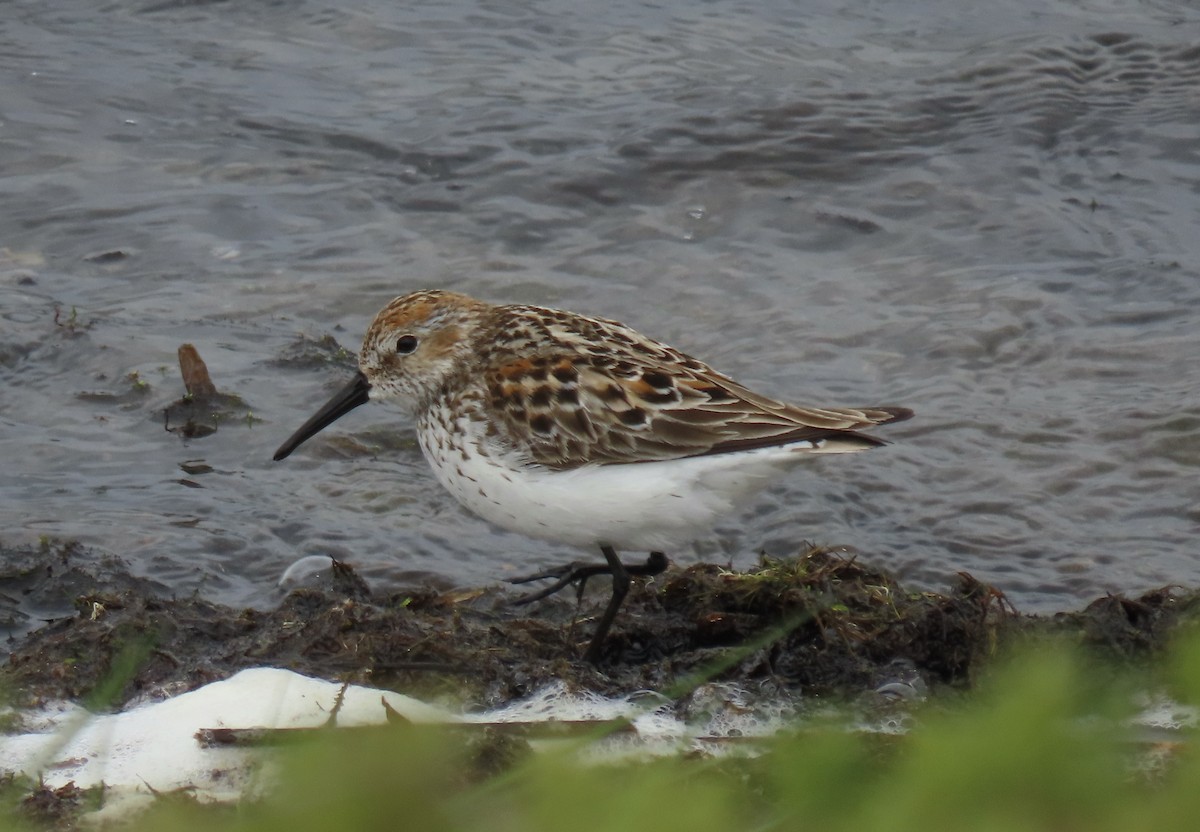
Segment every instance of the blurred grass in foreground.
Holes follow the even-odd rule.
[[[1133,679],[1057,645],[1031,646],[996,664],[969,696],[923,705],[910,735],[899,737],[848,733],[842,725],[821,723],[798,726],[797,733],[771,741],[760,757],[682,758],[597,765],[581,764],[578,744],[546,752],[527,752],[519,741],[498,754],[452,730],[399,726],[364,732],[331,732],[325,739],[279,751],[282,765],[263,795],[234,807],[202,806],[181,798],[166,798],[132,824],[132,829],[174,832],[209,829],[293,832],[341,830],[439,830],[688,832],[766,830],[1061,830],[1195,829],[1200,820],[1200,758],[1192,744],[1176,749],[1164,771],[1149,777],[1136,766],[1149,747],[1129,728],[1134,690],[1164,684],[1181,704],[1200,705],[1200,638],[1190,638],[1162,667]]]

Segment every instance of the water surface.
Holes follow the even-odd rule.
[[[0,457],[0,539],[9,544],[63,536],[121,555],[182,594],[197,591],[237,604],[269,603],[279,576],[297,558],[327,552],[355,563],[378,586],[425,576],[449,584],[482,584],[581,554],[498,531],[465,513],[437,488],[411,438],[408,416],[381,406],[360,410],[281,465],[269,456],[346,375],[345,364],[295,361],[297,339],[330,335],[354,350],[371,315],[393,295],[440,286],[499,301],[537,302],[616,318],[691,352],[763,391],[806,404],[908,404],[918,417],[886,431],[894,446],[867,454],[814,460],[676,559],[752,563],[761,551],[787,555],[804,539],[851,546],[921,586],[940,588],[960,569],[994,583],[1025,611],[1065,609],[1101,592],[1200,582],[1200,410],[1196,356],[1200,354],[1200,14],[1187,4],[951,3],[681,3],[353,2],[340,9],[312,2],[15,2],[5,4],[0,32]],[[223,390],[241,395],[254,416],[189,442],[163,430],[162,409],[183,393],[173,366],[180,343],[194,342]]]

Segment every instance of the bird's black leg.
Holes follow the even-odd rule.
[[[611,546],[604,545],[600,547],[610,568],[612,577],[612,593],[609,603],[597,624],[593,637],[584,655],[584,660],[591,664],[597,664],[603,642],[630,587],[631,575]]]
[[[613,592],[608,605],[597,626],[596,632],[585,654],[585,659],[594,664],[598,658],[600,647],[611,626],[628,591],[632,576],[654,576],[662,573],[668,567],[668,560],[662,552],[651,552],[643,564],[623,564],[611,546],[601,545],[607,563],[584,565],[572,563],[536,574],[510,580],[510,583],[521,584],[537,580],[554,579],[554,583],[544,589],[518,599],[514,604],[523,605],[545,598],[577,582],[577,595],[581,598],[588,579],[596,575],[611,574],[613,582]]]

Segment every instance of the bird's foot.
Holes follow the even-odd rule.
[[[517,606],[526,605],[543,599],[560,591],[571,584],[577,584],[576,589],[577,600],[581,599],[588,579],[596,575],[612,573],[607,564],[582,564],[578,562],[571,562],[535,574],[509,579],[509,583],[519,585],[541,580],[554,580],[551,584],[535,592],[530,593],[514,601],[513,604]]]
[[[613,568],[607,563],[584,564],[577,561],[551,568],[535,574],[509,579],[509,583],[518,585],[541,580],[553,580],[552,584],[518,599],[511,603],[517,606],[526,605],[553,595],[570,585],[576,584],[577,600],[581,599],[588,580],[596,575],[613,575]],[[650,576],[661,574],[668,567],[668,560],[662,552],[651,552],[643,564],[624,564],[627,575]]]

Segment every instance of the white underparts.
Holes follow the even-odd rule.
[[[474,421],[461,417],[451,433],[433,412],[424,417],[418,431],[420,443],[438,481],[469,510],[504,528],[531,536],[586,547],[604,544],[632,551],[664,550],[705,534],[719,518],[734,511],[738,505],[810,453],[846,453],[865,449],[864,445],[830,440],[815,446],[811,442],[654,462],[586,466],[560,471],[524,462],[512,452],[504,452],[490,444]]]

